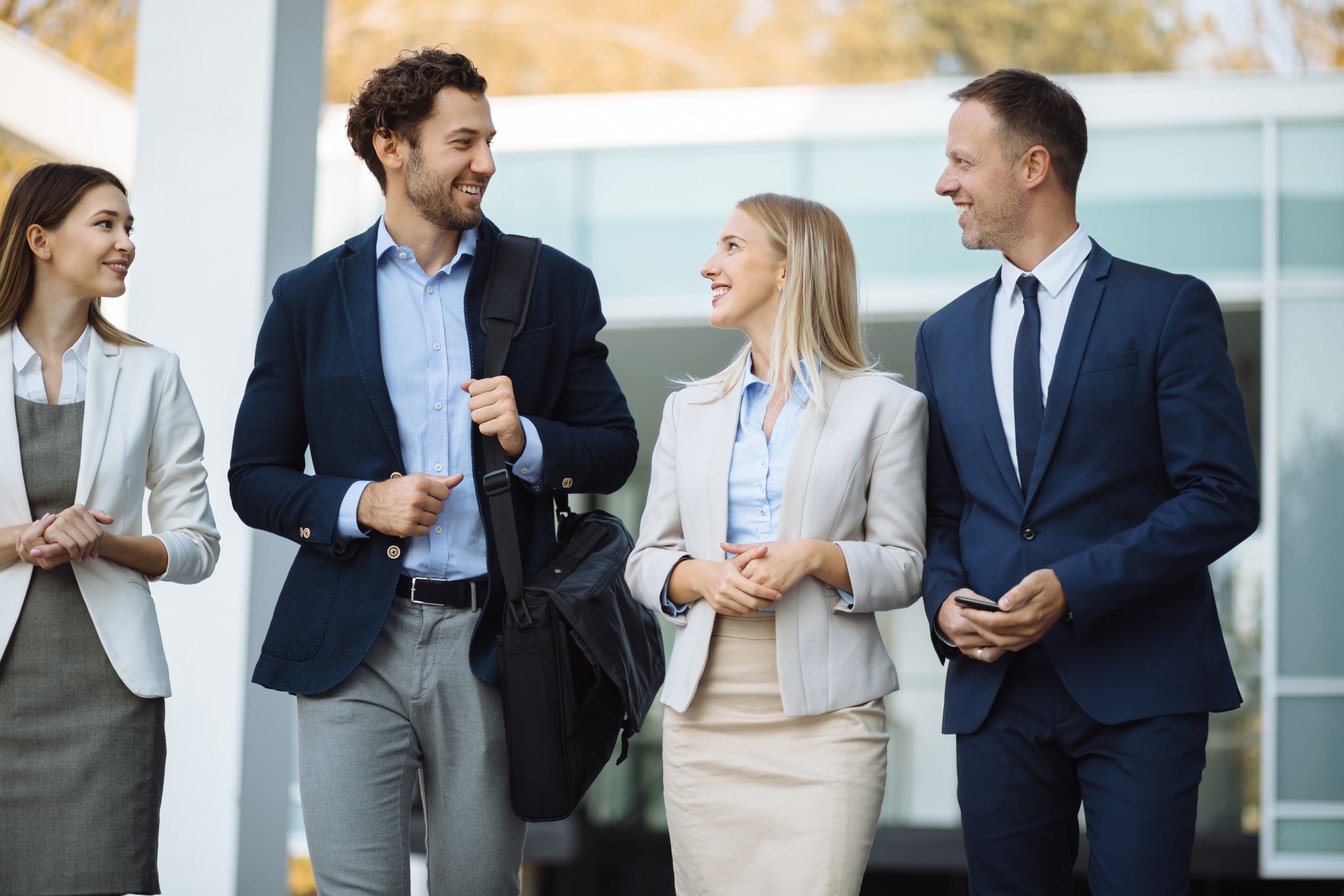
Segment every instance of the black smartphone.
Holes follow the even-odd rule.
[[[1001,609],[996,602],[985,598],[967,595],[956,595],[954,599],[960,605],[979,610],[997,612]]]

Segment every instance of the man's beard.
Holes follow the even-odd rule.
[[[963,230],[962,237],[963,246],[968,249],[992,249],[1006,252],[1022,241],[1024,234],[1024,223],[1026,216],[1026,204],[1020,196],[1002,197],[997,207],[975,204],[975,222],[970,229]]]
[[[464,231],[477,227],[481,222],[483,216],[480,210],[461,207],[454,200],[452,181],[445,182],[436,178],[427,171],[418,148],[412,147],[410,154],[406,184],[406,194],[413,207],[427,220],[445,230]]]

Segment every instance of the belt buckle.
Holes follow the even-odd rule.
[[[448,604],[442,602],[422,601],[416,598],[417,585],[419,581],[442,583],[447,584],[450,580],[427,577],[409,576],[411,582],[409,599],[412,604],[434,606],[447,606]],[[466,582],[470,595],[470,608],[473,613],[479,609],[478,596],[478,582],[473,579]]]
[[[411,583],[409,599],[412,604],[437,606],[441,605],[428,601],[421,601],[416,598],[416,593],[417,583],[422,580],[427,582],[434,581],[444,581],[425,577],[412,576],[410,579]]]

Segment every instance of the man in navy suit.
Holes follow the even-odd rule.
[[[1072,894],[1080,802],[1084,808],[1090,849],[1089,881],[1093,894],[1186,894],[1209,712],[1234,709],[1241,701],[1222,637],[1207,566],[1256,529],[1259,513],[1254,458],[1217,301],[1204,282],[1116,259],[1088,237],[1075,218],[1075,194],[1088,143],[1084,113],[1073,96],[1041,74],[1003,69],[958,89],[946,147],[947,165],[935,188],[956,206],[965,247],[1002,251],[1000,271],[926,320],[917,337],[917,385],[929,400],[928,546],[923,595],[937,650],[947,665],[944,732],[957,734],[958,793],[972,892],[979,894]],[[967,608],[956,598],[989,601],[992,609]]]
[[[495,134],[483,79],[468,58],[427,48],[376,72],[349,109],[348,138],[386,193],[386,213],[371,229],[278,280],[258,338],[255,365],[239,411],[229,478],[234,506],[245,523],[296,541],[300,547],[280,594],[253,681],[298,695],[300,786],[308,845],[323,896],[385,896],[408,893],[408,815],[417,777],[425,804],[430,879],[436,893],[517,894],[524,826],[510,810],[502,717],[495,683],[503,590],[486,504],[485,482],[511,488],[526,575],[532,575],[556,551],[552,496],[560,492],[611,492],[622,485],[636,461],[634,424],[596,336],[604,323],[594,279],[586,268],[548,246],[541,253],[527,323],[515,339],[502,376],[481,379],[485,339],[480,317],[487,270],[500,232],[480,211],[495,166],[489,145]],[[502,473],[483,466],[482,437],[498,437],[512,468]]]

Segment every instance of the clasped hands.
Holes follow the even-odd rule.
[[[46,570],[50,570],[70,562],[80,563],[98,558],[104,532],[103,528],[115,521],[105,511],[91,510],[79,503],[54,514],[48,512],[18,533],[15,539],[16,554],[21,561]]]
[[[452,490],[463,481],[463,473],[440,476],[415,473],[372,483],[365,487],[358,504],[357,519],[362,527],[398,537],[424,536],[429,534],[443,510]],[[506,456],[517,459],[526,447],[526,437],[518,411],[510,378],[505,375],[492,378],[466,381],[460,386],[470,397],[468,403],[472,420],[484,437],[497,437]]]
[[[1041,569],[1028,574],[1020,583],[1007,591],[997,602],[1000,608],[998,612],[964,607],[953,599],[959,594],[982,597],[966,587],[952,592],[940,607],[937,617],[937,626],[962,654],[973,660],[992,663],[1000,659],[1006,652],[1020,650],[1038,641],[1069,612],[1062,586],[1052,569]]]
[[[773,606],[806,576],[815,574],[821,563],[819,546],[825,543],[810,539],[751,545],[721,543],[721,547],[729,556],[721,561],[687,561],[697,565],[689,570],[699,580],[691,587],[694,592],[705,599],[719,615],[744,616]]]

